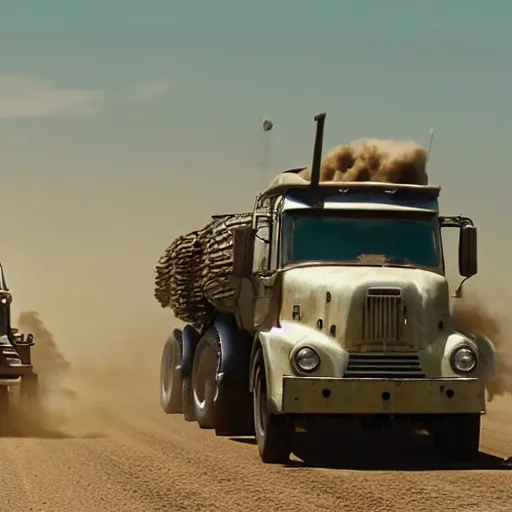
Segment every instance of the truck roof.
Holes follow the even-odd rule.
[[[269,188],[260,195],[260,199],[268,197],[293,194],[294,195],[308,196],[312,199],[324,200],[331,196],[353,192],[368,194],[391,194],[405,198],[417,199],[421,198],[428,199],[438,198],[441,188],[439,185],[423,185],[401,184],[378,182],[352,182],[326,181],[319,183],[317,187],[312,187],[309,182],[303,183],[294,183],[280,184]]]

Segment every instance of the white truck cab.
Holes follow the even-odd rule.
[[[438,447],[456,457],[474,457],[478,452],[481,414],[485,413],[485,381],[495,377],[495,353],[491,342],[483,336],[463,334],[454,330],[450,310],[449,286],[446,277],[441,229],[459,228],[459,272],[466,279],[477,273],[476,228],[468,217],[443,217],[439,215],[439,186],[397,184],[372,182],[319,182],[314,170],[311,184],[284,179],[257,197],[252,226],[235,231],[234,260],[234,283],[238,305],[237,319],[240,328],[255,334],[251,372],[256,436],[262,457],[278,460],[289,456],[289,446],[286,442],[295,419],[320,415],[401,416],[419,420],[433,435]]]

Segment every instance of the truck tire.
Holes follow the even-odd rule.
[[[162,352],[160,378],[160,401],[162,408],[166,414],[176,414],[182,412],[182,382],[180,364],[181,352],[181,348],[178,341],[172,335],[167,339]]]
[[[184,420],[188,422],[196,421],[193,398],[193,394],[192,377],[183,377],[182,382],[182,409]]]
[[[214,402],[217,390],[216,376],[219,362],[219,352],[215,332],[208,330],[198,343],[194,357],[193,372],[193,399],[195,416],[200,428],[205,429],[211,429],[215,428],[215,419]]]
[[[291,425],[285,415],[273,415],[269,410],[269,405],[267,395],[265,368],[262,356],[260,354],[254,368],[254,388],[253,395],[254,425],[255,435],[259,453],[261,458],[264,463],[284,463],[288,462],[293,445],[293,430]]]
[[[447,416],[441,426],[433,432],[433,439],[437,450],[445,456],[451,459],[461,461],[470,461],[475,459],[479,453],[479,444],[481,425],[481,415],[478,413],[460,414]]]

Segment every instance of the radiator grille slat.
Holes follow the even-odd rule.
[[[348,378],[425,378],[418,355],[404,354],[350,354],[347,368],[344,376]]]
[[[367,293],[363,314],[363,341],[368,344],[382,343],[383,344],[398,344],[402,341],[405,317],[401,290],[398,288],[370,288]]]

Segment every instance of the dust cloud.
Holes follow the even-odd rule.
[[[107,435],[112,421],[112,394],[116,396],[130,394],[129,386],[123,385],[123,371],[112,367],[71,365],[61,351],[52,333],[45,325],[37,312],[33,311],[20,312],[18,323],[20,331],[33,334],[35,343],[32,349],[32,365],[37,376],[36,380],[26,379],[23,384],[12,388],[8,413],[0,425],[0,435],[14,437],[64,438],[69,437],[101,437]],[[118,357],[118,363],[127,364],[126,360]]]
[[[488,337],[492,342],[496,350],[496,379],[487,383],[487,389],[489,400],[497,396],[501,396],[512,393],[512,344],[505,323],[505,319],[501,319],[491,313],[477,296],[469,298],[465,298],[455,303],[453,307],[453,319],[455,329],[463,332],[472,332],[481,333]]]
[[[323,159],[320,172],[320,181],[369,181],[424,185],[428,185],[428,176],[426,170],[428,155],[427,151],[420,145],[413,141],[405,140],[377,139],[370,138],[357,140],[347,145],[340,145],[330,150]],[[309,168],[302,171],[297,175],[309,181],[311,177],[311,172]]]

